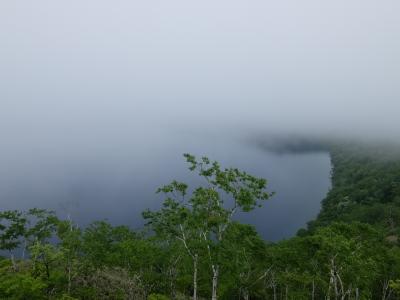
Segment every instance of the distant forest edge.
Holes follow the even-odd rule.
[[[399,234],[400,208],[400,149],[395,146],[391,146],[380,147],[376,145],[348,143],[340,146],[330,145],[330,155],[333,168],[332,173],[332,188],[328,193],[327,197],[322,201],[322,209],[316,220],[309,223],[309,227],[311,230],[316,227],[325,226],[335,221],[339,221],[348,222],[357,221],[373,225],[382,229],[388,234],[397,236]]]
[[[235,222],[233,217],[237,211],[252,211],[274,195],[268,191],[267,181],[234,168],[226,169],[205,157],[199,159],[189,154],[185,155],[189,168],[205,179],[202,187],[188,187],[185,183],[173,181],[157,191],[166,195],[161,210],[143,212],[147,224],[142,231],[134,231],[126,226],[115,226],[103,221],[95,222],[86,228],[80,228],[71,220],[61,220],[52,212],[35,208],[27,211],[5,211],[0,213],[0,248],[10,253],[0,260],[0,299],[136,299],[140,300],[195,299],[343,299],[400,299],[400,251],[399,247],[400,221],[400,152],[398,147],[348,142],[331,142],[299,139],[277,143],[257,142],[260,147],[277,153],[323,151],[330,152],[332,164],[332,187],[322,204],[322,208],[317,218],[312,221],[293,238],[275,243],[265,242],[252,226]]]

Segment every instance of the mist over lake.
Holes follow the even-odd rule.
[[[261,207],[252,212],[239,214],[236,219],[255,226],[263,237],[268,240],[277,240],[292,236],[318,213],[320,205],[330,186],[330,161],[328,153],[319,151],[280,153],[268,151],[238,137],[220,135],[219,139],[211,135],[180,133],[169,133],[167,140],[148,140],[115,152],[93,152],[91,156],[69,158],[61,161],[57,154],[47,160],[39,159],[37,152],[25,157],[30,163],[24,163],[24,157],[20,156],[11,169],[1,171],[0,194],[2,209],[24,209],[37,207],[55,210],[60,217],[70,217],[82,227],[96,220],[106,219],[115,224],[125,224],[139,229],[144,224],[140,213],[147,208],[158,209],[161,205],[163,197],[155,194],[156,189],[174,179],[188,183],[192,186],[204,183],[188,170],[182,154],[187,152],[219,161],[223,167],[237,167],[250,173],[267,179],[269,190],[277,193]]]
[[[122,0],[18,1],[0,1],[0,299],[120,299],[153,300],[375,299],[400,300],[400,0],[352,0],[321,1],[165,0],[143,1]]]
[[[317,214],[330,185],[330,160],[327,152],[318,148],[305,151],[271,152],[245,139],[255,134],[273,132],[276,137],[293,135],[399,141],[400,76],[399,1],[390,0],[385,6],[369,0],[322,2],[316,0],[279,2],[254,1],[250,2],[228,0],[191,2],[177,0],[152,2],[120,1],[116,4],[101,0],[61,2],[45,0],[38,2],[3,1],[0,5],[0,197],[1,209],[24,209],[42,207],[56,210],[62,218],[68,215],[82,226],[95,220],[108,218],[112,223],[142,228],[141,212],[147,208],[157,209],[163,200],[154,191],[174,179],[195,183],[197,178],[189,173],[181,155],[186,152],[220,161],[223,166],[234,166],[269,180],[269,190],[277,192],[262,208],[237,218],[255,225],[265,239],[274,240],[290,236]],[[263,140],[269,141],[269,134],[261,135]]]

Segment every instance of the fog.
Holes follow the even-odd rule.
[[[65,186],[79,186],[80,198],[90,198],[94,194],[84,192],[87,185],[91,191],[101,189],[105,184],[113,187],[102,192],[103,199],[114,198],[116,192],[136,180],[136,193],[159,174],[163,174],[162,179],[179,174],[173,168],[183,152],[208,155],[234,163],[233,158],[243,160],[245,156],[232,154],[234,148],[249,136],[292,135],[353,138],[396,141],[400,138],[400,100],[400,21],[398,14],[400,3],[394,0],[382,1],[359,0],[351,1],[238,1],[234,0],[208,1],[107,1],[101,0],[73,1],[13,1],[0,2],[0,189],[0,198],[6,208],[51,202],[52,197],[60,198],[56,202],[74,203],[75,194]],[[307,161],[310,175],[321,170],[319,177],[329,172],[329,159]],[[318,193],[317,205],[327,188],[326,179]],[[238,161],[238,165],[251,168],[251,164]]]

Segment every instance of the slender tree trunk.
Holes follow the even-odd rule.
[[[390,295],[391,293],[389,287],[389,280],[385,280],[383,283],[382,294],[382,300],[385,300],[390,299]]]
[[[249,292],[247,288],[245,288],[243,292],[243,296],[244,300],[249,300],[250,299],[249,296]]]
[[[47,261],[44,262],[45,265],[46,275],[49,280],[50,278],[50,271],[49,262]]]
[[[71,292],[71,267],[69,264],[68,269],[68,294],[72,293]]]
[[[193,274],[193,300],[197,300],[197,281],[198,263],[198,254],[195,254],[193,258],[193,269],[194,267]]]
[[[336,278],[334,276],[334,285],[335,299],[337,300],[339,296],[339,292],[338,290]]]
[[[170,281],[170,296],[172,300],[176,299],[175,282],[174,283],[176,275],[175,272],[175,270],[170,269],[172,270],[169,271]]]
[[[25,238],[24,241],[24,245],[22,251],[22,259],[25,260],[25,254],[27,246],[27,242]]]
[[[313,278],[312,285],[311,300],[314,300],[315,298],[315,282]]]
[[[212,287],[212,300],[217,300],[217,290],[218,282],[219,270],[219,266],[214,266],[213,264],[212,268],[213,272]]]
[[[17,266],[14,255],[12,251],[10,251],[11,263],[12,261],[13,268],[16,273],[17,270]]]
[[[331,283],[330,281],[328,288],[327,295],[326,296],[326,300],[330,300],[331,287]]]
[[[177,265],[181,257],[180,254],[172,263],[170,267],[169,266],[169,271],[168,271],[170,279],[170,295],[171,299],[175,300],[176,298],[176,280],[178,271],[177,270]]]
[[[288,285],[285,285],[285,300],[289,299],[288,298]]]

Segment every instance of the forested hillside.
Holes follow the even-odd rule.
[[[333,187],[323,202],[323,206],[321,212],[316,221],[310,223],[310,227],[327,225],[333,221],[344,221],[346,222],[357,221],[363,222],[379,226],[396,235],[400,220],[400,150],[394,146],[383,146],[379,147],[371,144],[347,144],[339,146],[330,146],[331,159],[334,167],[332,174],[332,183]]]
[[[25,211],[3,211],[0,215],[0,246],[5,256],[0,261],[0,299],[200,299],[400,299],[400,253],[398,242],[400,211],[400,157],[394,149],[358,144],[328,146],[332,160],[332,189],[322,203],[322,209],[316,220],[310,222],[307,229],[301,229],[296,237],[276,243],[270,243],[261,239],[253,227],[235,222],[235,214],[240,211],[248,213],[273,197],[267,186],[267,181],[234,168],[224,168],[206,158],[198,159],[190,155],[185,156],[190,170],[199,174],[204,180],[204,186],[191,187],[175,180],[157,191],[165,196],[165,201],[159,211],[146,211],[142,214],[147,224],[143,230],[135,231],[126,226],[114,226],[104,221],[95,222],[86,228],[80,228],[71,220],[61,220],[52,212],[35,208]]]

